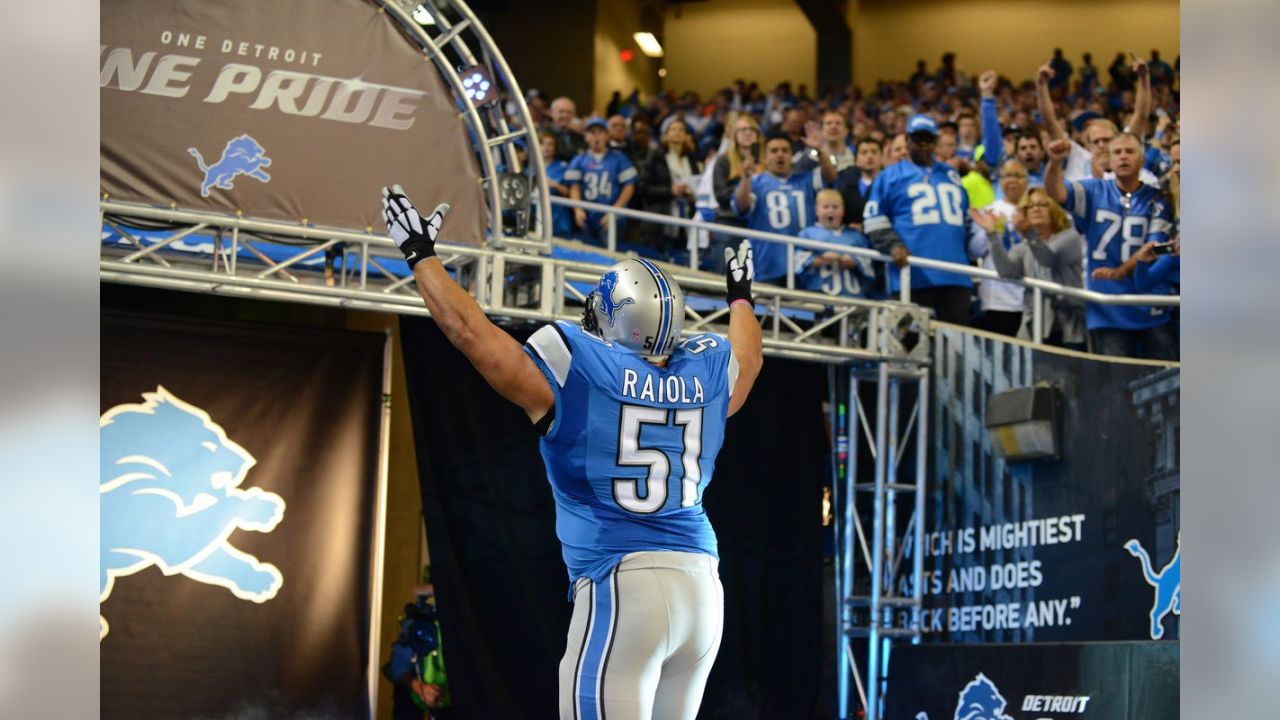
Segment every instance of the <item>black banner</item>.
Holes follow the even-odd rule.
[[[262,717],[354,718],[368,716],[367,682],[370,566],[384,343],[383,335],[104,313],[101,337],[101,717],[139,719]]]
[[[1179,717],[1179,646],[1178,642],[1044,643],[1016,645],[925,645],[896,647],[890,659],[890,678],[884,717],[893,720],[1138,720]]]
[[[1180,596],[1178,422],[1179,369],[1117,362],[1040,351],[986,337],[943,329],[936,334],[931,438],[934,461],[927,512],[924,578],[926,638],[970,642],[1093,640],[1177,639]],[[1007,464],[994,452],[982,420],[991,394],[1038,383],[1057,385],[1063,398],[1060,460]]]

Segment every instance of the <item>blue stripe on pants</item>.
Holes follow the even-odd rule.
[[[603,676],[616,627],[616,567],[606,581],[596,588],[593,615],[586,648],[580,660],[580,670],[575,691],[579,720],[604,720],[601,701]]]

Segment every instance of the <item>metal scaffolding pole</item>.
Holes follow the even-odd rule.
[[[834,497],[836,525],[837,701],[838,718],[851,718],[859,705],[868,720],[879,720],[888,681],[889,654],[893,645],[905,641],[919,643],[922,630],[923,571],[922,554],[924,527],[928,401],[928,367],[921,363],[892,359],[850,367],[848,411],[850,442],[843,475],[836,478]],[[879,325],[879,341],[890,357],[915,359],[928,349],[927,318],[923,311],[915,310]],[[873,481],[859,481],[859,454],[864,452],[871,456],[874,468]],[[866,383],[875,383],[874,416],[865,408],[860,390]],[[855,566],[860,559],[866,568],[866,580],[859,587]],[[858,668],[860,642],[865,641],[865,666]],[[870,518],[870,539],[863,530],[866,518]],[[899,498],[911,495],[912,503],[899,505]],[[909,468],[902,465],[903,458],[912,458]],[[902,562],[909,550],[912,562]]]

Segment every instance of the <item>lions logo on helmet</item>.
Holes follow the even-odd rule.
[[[614,294],[618,280],[617,271],[609,271],[604,274],[599,282],[597,289],[600,309],[605,313],[610,328],[614,325],[616,312],[622,306],[634,303],[634,298],[628,297],[615,301]]]
[[[603,274],[596,287],[588,297],[583,316],[583,329],[605,340],[633,350],[649,361],[660,362],[670,356],[681,333],[684,316],[684,303],[682,290],[651,262],[641,259],[627,259],[613,266]]]

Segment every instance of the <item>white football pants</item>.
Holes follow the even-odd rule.
[[[627,554],[611,573],[599,583],[581,577],[574,588],[574,605],[566,650],[559,667],[560,718],[566,720],[693,720],[697,713],[708,676],[719,649],[723,627],[723,591],[714,557],[701,553],[656,551]]]

